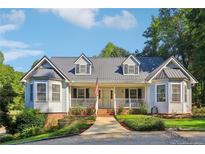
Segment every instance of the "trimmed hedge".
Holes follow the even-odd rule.
[[[156,131],[163,130],[165,129],[165,125],[163,120],[157,117],[142,115],[122,115],[124,116],[119,115],[115,117],[119,120],[118,121],[120,122],[127,126],[129,128],[136,131]]]

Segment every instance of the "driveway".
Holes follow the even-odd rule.
[[[130,131],[121,126],[115,119],[114,117],[97,117],[95,124],[92,126],[87,130],[81,134],[76,136],[66,137],[55,139],[46,140],[34,142],[26,143],[32,145],[36,144],[41,145],[156,145],[179,144],[205,144],[205,132],[186,132],[164,131],[160,131],[142,132],[138,132]]]

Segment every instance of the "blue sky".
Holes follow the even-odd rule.
[[[141,50],[144,46],[145,39],[142,35],[144,31],[150,24],[152,15],[156,16],[158,13],[158,9],[0,9],[0,49],[5,55],[5,63],[13,66],[16,70],[26,72],[31,66],[36,59],[40,59],[43,55],[47,55],[48,57],[55,56],[79,56],[82,52],[89,56],[98,55],[107,42],[111,41],[118,46],[130,51],[134,51],[137,49]]]

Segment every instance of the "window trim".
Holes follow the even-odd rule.
[[[159,84],[155,84],[155,102],[158,103],[166,103],[167,101],[167,87],[166,83],[157,83]],[[157,96],[158,92],[157,94],[157,88],[158,86],[162,86],[163,84],[165,87],[165,101],[159,101],[157,100]]]
[[[178,104],[182,103],[182,96],[183,98],[182,89],[182,83],[181,82],[179,83],[175,82],[173,83],[174,82],[170,83],[170,96],[171,94],[170,102],[173,103],[178,103]],[[180,85],[180,102],[176,102],[172,100],[172,85]]]
[[[78,75],[91,75],[91,65],[90,64],[75,64],[75,74]],[[81,71],[81,67],[82,65],[85,66],[85,71],[83,74]],[[79,73],[76,72],[77,68],[77,65],[79,65]],[[90,68],[88,73],[87,74],[88,67],[87,69],[88,66],[89,65]]]
[[[139,75],[139,65],[135,64],[123,64],[123,74],[126,75]],[[129,72],[129,68],[130,66],[134,66],[134,73],[131,73]],[[125,65],[127,65],[128,66],[127,71],[129,73],[125,73]],[[138,68],[137,71],[138,70],[136,73],[136,67]]]
[[[34,98],[36,98],[36,102],[39,103],[44,103],[48,102],[48,85],[47,87],[48,83],[46,82],[42,82],[44,81],[40,82],[35,82],[35,93],[36,97]],[[37,88],[38,84],[45,84],[46,86],[46,93],[45,91],[46,95],[46,100],[44,101],[38,100]]]
[[[61,95],[62,91],[61,92],[62,86],[61,88],[61,83],[57,83],[53,82],[55,83],[51,83],[51,102],[53,102],[60,103],[62,99]],[[58,101],[54,101],[53,98],[53,92],[52,85],[59,85],[60,87],[60,93],[59,91],[60,96],[60,100]]]

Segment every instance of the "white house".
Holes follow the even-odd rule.
[[[70,109],[79,106],[85,108],[89,106],[95,106],[96,110],[111,109],[115,114],[119,107],[123,107],[127,109],[137,109],[143,103],[147,104],[149,112],[158,110],[158,113],[164,113],[168,114],[177,113],[182,114],[191,112],[192,102],[192,88],[197,82],[197,81],[190,72],[183,67],[181,63],[177,61],[173,56],[164,61],[161,57],[136,57],[132,55],[126,58],[122,57],[118,58],[113,58],[87,57],[83,54],[78,57],[53,57],[49,58],[45,56],[31,69],[25,74],[21,81],[25,83],[25,98],[26,106],[37,109],[45,113],[64,113],[69,112]],[[94,95],[97,77],[98,79],[98,96]]]

